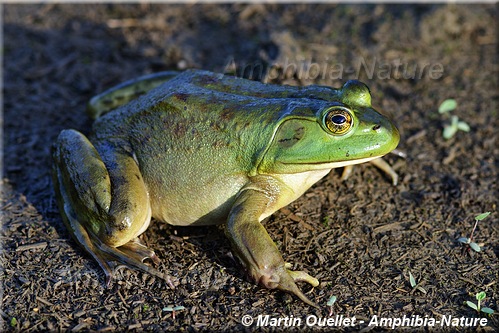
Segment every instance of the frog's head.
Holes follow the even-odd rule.
[[[290,110],[281,119],[276,127],[272,140],[260,160],[257,173],[294,173],[313,170],[328,169],[365,162],[384,155],[396,148],[400,138],[398,130],[390,120],[372,108],[370,91],[366,85],[356,80],[352,80],[345,83],[341,89],[336,90],[332,89],[327,101],[311,99],[310,107],[300,103],[290,106]]]

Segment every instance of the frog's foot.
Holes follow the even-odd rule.
[[[162,273],[143,262],[148,259],[152,260],[156,264],[160,262],[155,253],[139,242],[136,238],[121,246],[116,248],[108,245],[103,242],[97,237],[87,231],[83,224],[80,223],[71,205],[65,205],[61,213],[63,219],[67,225],[70,232],[75,239],[94,259],[105,273],[106,281],[106,287],[110,287],[112,281],[115,273],[116,263],[120,263],[133,268],[136,268],[164,280],[170,288],[174,289],[174,285],[170,277]]]
[[[314,307],[318,307],[318,305],[307,298],[301,290],[297,287],[296,282],[306,282],[315,287],[319,286],[319,281],[304,271],[293,271],[289,269],[292,265],[289,263],[285,263],[284,266],[272,269],[267,269],[267,272],[261,272],[257,282],[269,289],[278,289],[295,295],[304,302]]]
[[[123,264],[129,267],[138,269],[164,280],[171,289],[176,288],[170,276],[162,273],[143,262],[150,259],[153,263],[158,264],[160,261],[156,254],[138,241],[137,238],[119,247],[115,248],[107,245],[96,238],[92,237],[81,227],[77,240],[97,262],[105,274],[106,280],[106,287],[110,287],[115,274],[115,270],[118,264]]]
[[[115,262],[124,264],[129,267],[135,268],[164,280],[171,289],[175,288],[173,283],[171,277],[160,272],[154,268],[144,263],[144,261],[150,259],[155,263],[159,263],[159,259],[153,251],[138,243],[132,241],[117,248],[113,248],[101,243],[98,246],[99,251],[95,252],[93,255],[96,260],[104,271],[106,276],[106,286],[110,287],[112,279],[114,278],[115,270]]]
[[[176,288],[171,277],[162,273],[150,266],[145,264],[146,261],[151,261],[157,265],[160,263],[160,259],[157,256],[154,251],[148,248],[140,242],[141,241],[137,238],[117,248],[118,251],[123,253],[126,259],[119,261],[128,261],[127,264],[142,270],[150,274],[158,277],[164,280],[168,285],[172,289]]]
[[[392,183],[395,187],[396,186],[398,182],[398,175],[388,163],[380,157],[370,161],[366,163],[368,163],[372,164],[381,170],[386,174],[392,179]],[[349,166],[345,166],[342,174],[341,179],[342,181],[347,180],[350,175],[353,169],[354,165],[347,165]]]

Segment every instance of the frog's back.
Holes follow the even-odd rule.
[[[177,156],[177,161],[192,155],[203,158],[220,158],[217,163],[224,163],[241,172],[251,172],[262,152],[270,142],[280,120],[286,113],[293,99],[287,97],[295,87],[272,86],[270,94],[268,85],[215,73],[194,70],[184,72],[135,100],[97,119],[94,125],[94,140],[104,141],[111,137],[121,137],[130,144],[137,155],[153,155],[161,153],[176,152],[183,156]]]
[[[134,155],[150,193],[154,216],[173,224],[191,224],[199,219],[201,224],[213,223],[213,219],[225,216],[236,194],[248,181],[249,177],[256,175],[258,165],[264,153],[272,141],[275,132],[282,120],[291,113],[304,112],[303,116],[311,116],[314,120],[316,110],[322,110],[328,102],[324,98],[334,96],[334,89],[318,86],[305,88],[271,85],[204,71],[193,70],[184,72],[127,104],[97,119],[95,124],[93,141],[102,142],[114,141],[114,145],[125,145]],[[191,198],[202,193],[196,201]],[[192,214],[185,213],[186,209],[190,209]]]

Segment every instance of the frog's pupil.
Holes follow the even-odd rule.
[[[345,116],[341,115],[334,115],[331,119],[333,123],[337,125],[341,125],[345,123],[346,121],[346,120]]]

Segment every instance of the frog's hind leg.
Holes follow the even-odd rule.
[[[170,278],[144,263],[144,259],[150,259],[155,263],[160,262],[154,252],[138,242],[135,238],[146,229],[151,217],[151,211],[147,192],[133,157],[113,151],[107,153],[108,168],[95,148],[82,133],[72,130],[66,130],[61,132],[53,151],[53,178],[58,202],[63,220],[73,238],[95,259],[106,274],[106,284],[109,285],[114,273],[114,262],[119,262],[149,273],[163,279],[172,287]]]

